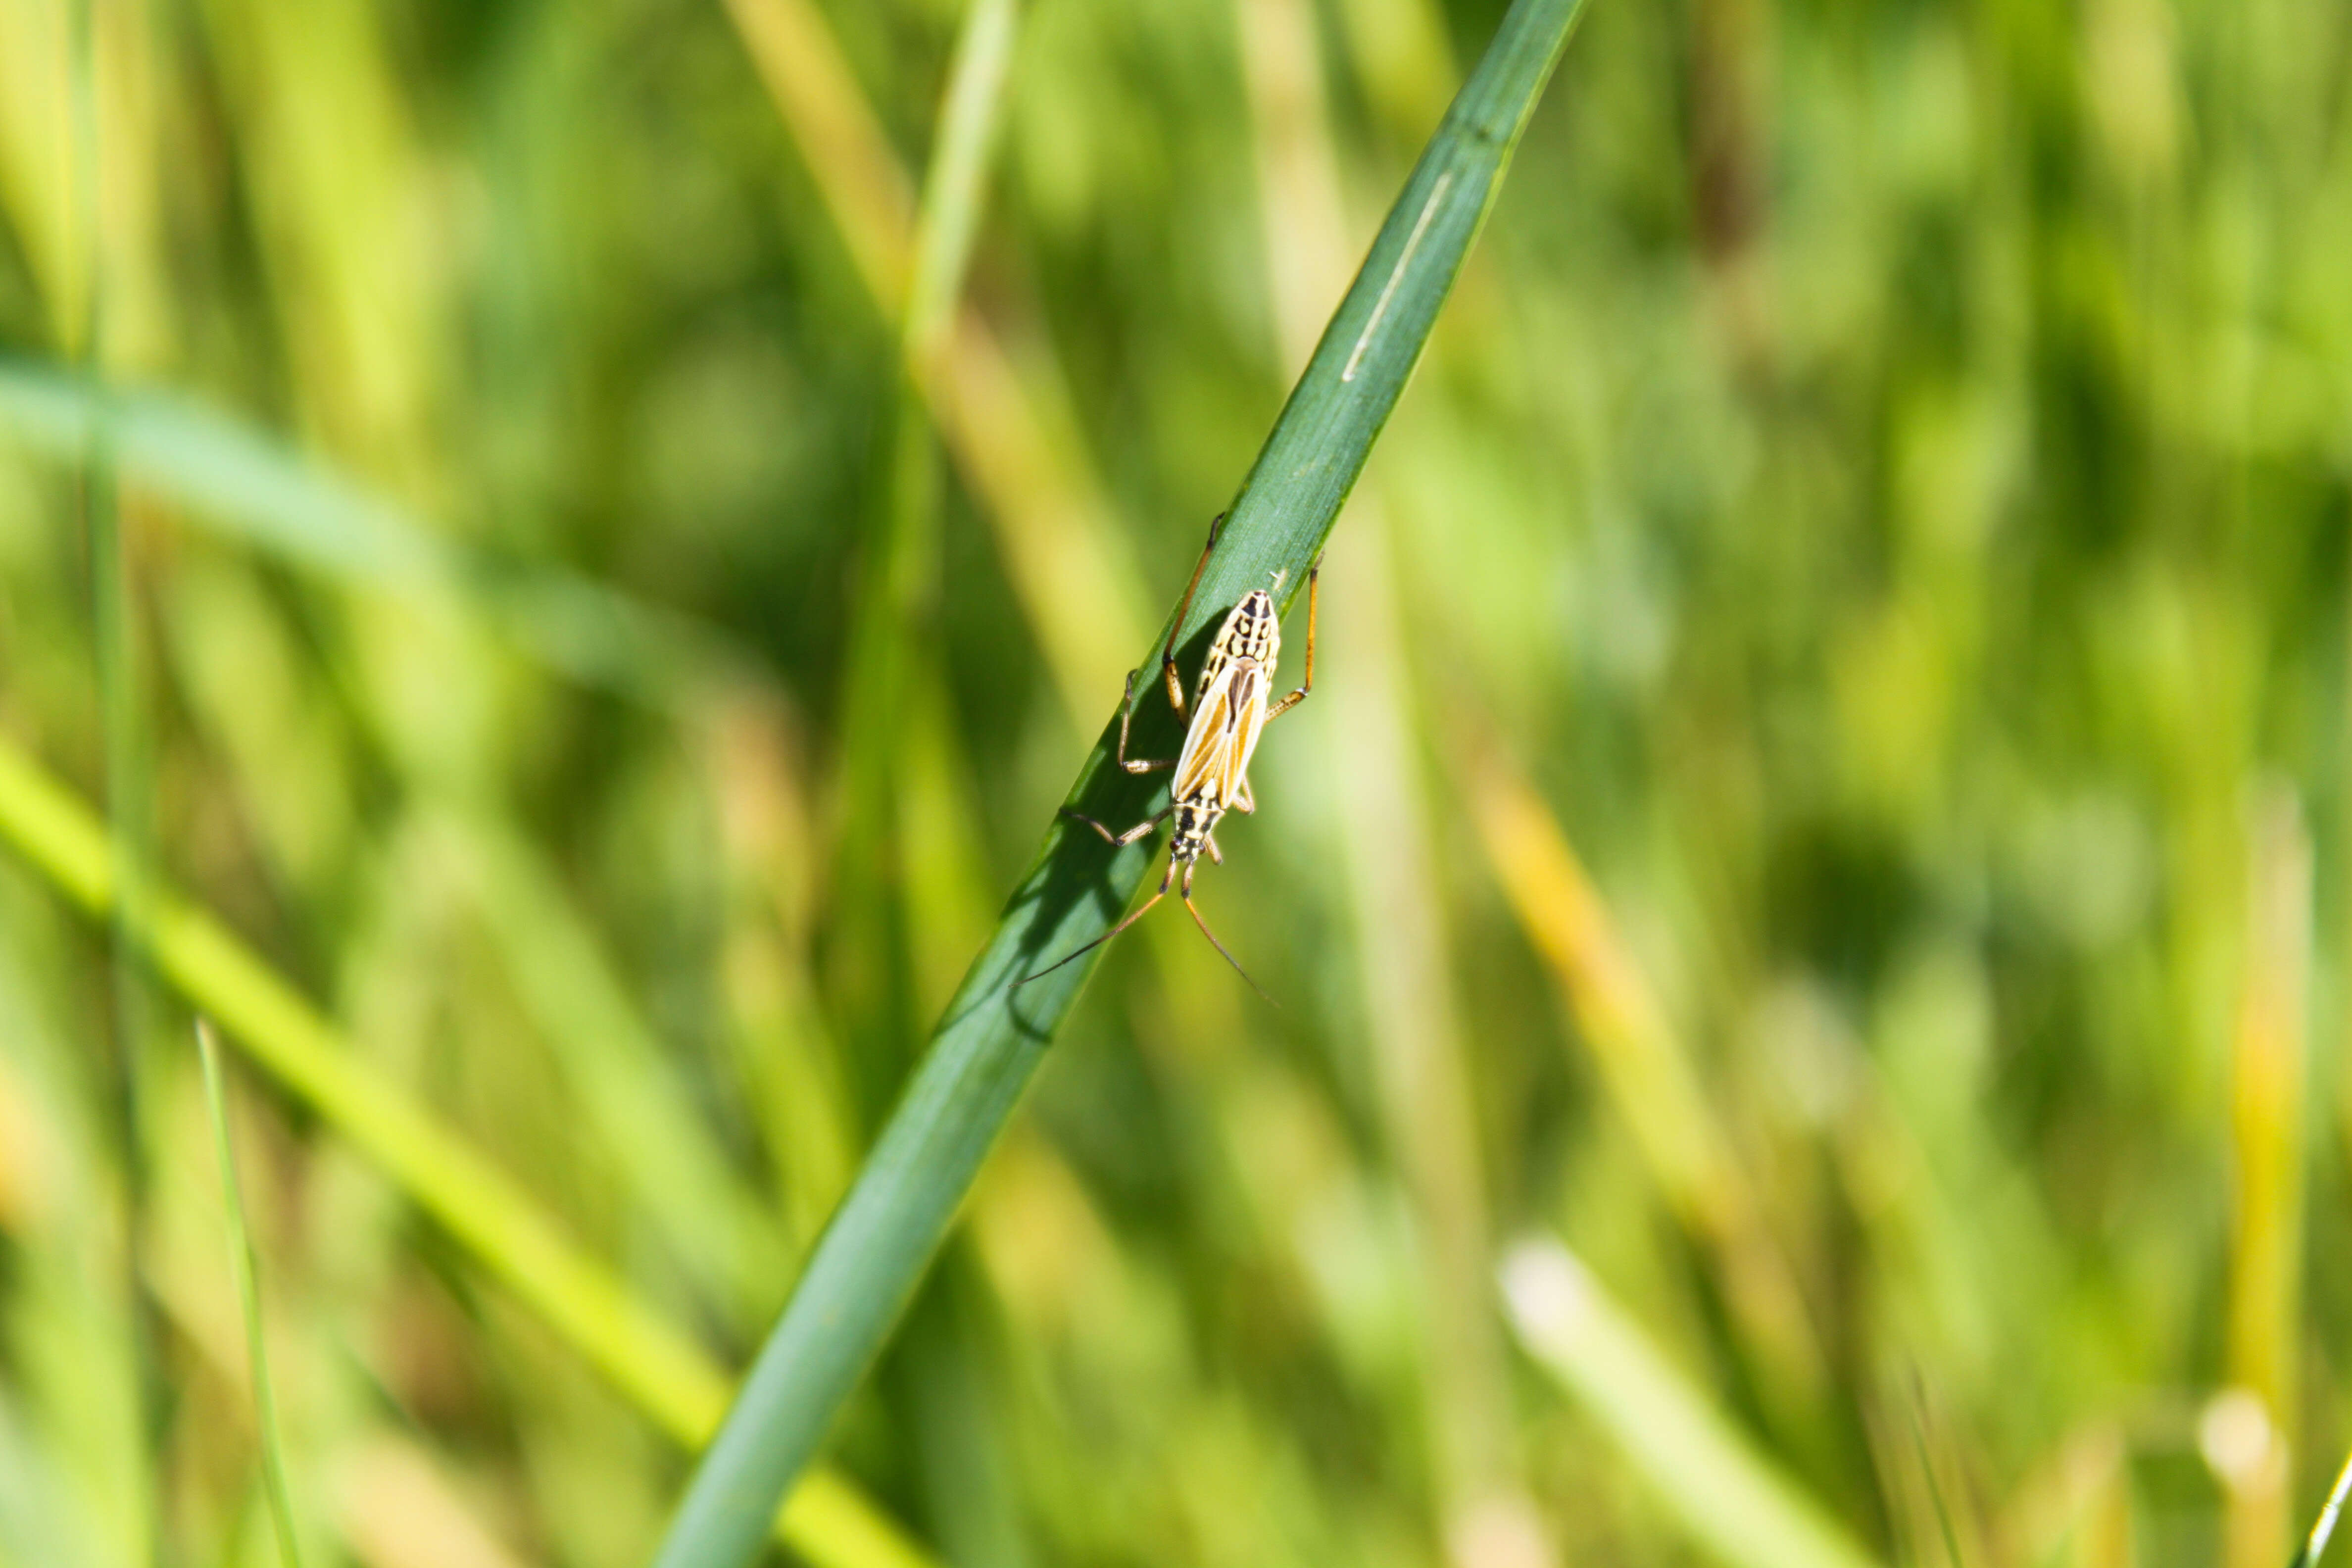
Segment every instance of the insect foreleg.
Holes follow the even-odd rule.
[[[1068,808],[1064,808],[1064,814],[1090,826],[1108,843],[1117,847],[1124,847],[1136,842],[1150,834],[1175,809],[1172,805],[1123,833],[1115,835],[1097,820]]]
[[[1211,522],[1208,538],[1192,576],[1163,649],[1162,674],[1172,708],[1180,719],[1188,717],[1187,705],[1178,668],[1173,658],[1173,648],[1186,620],[1200,582],[1221,531],[1227,514],[1220,512]]]
[[[1265,721],[1269,722],[1301,701],[1311,692],[1319,593],[1319,558],[1310,569],[1308,582],[1309,611],[1305,647],[1303,685],[1267,710]]]
[[[1135,681],[1138,671],[1130,671],[1128,678],[1122,713],[1117,760],[1122,769],[1131,773],[1140,773],[1174,767],[1176,761],[1130,761],[1126,754],[1133,708]]]

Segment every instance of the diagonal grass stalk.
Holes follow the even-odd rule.
[[[879,1126],[932,1017],[989,925],[996,887],[971,871],[970,810],[950,808],[946,852],[912,834],[914,795],[957,795],[962,769],[947,706],[936,695],[946,683],[937,611],[949,494],[943,458],[921,380],[950,353],[973,250],[985,211],[1022,19],[1018,0],[973,0],[963,8],[912,226],[909,284],[904,298],[885,481],[876,488],[845,672],[836,780],[831,934],[826,948],[830,1003],[851,1054],[864,1125]],[[900,1377],[881,1400],[918,1439],[922,1509],[945,1553],[960,1563],[1016,1563],[1028,1556],[1006,1469],[1007,1414],[974,1365],[981,1345],[969,1299],[983,1288],[967,1258],[907,1324]],[[944,882],[950,901],[977,912],[942,953],[938,901]],[[967,1307],[950,1310],[961,1283]],[[923,984],[927,970],[945,984]]]
[[[506,815],[453,802],[433,820],[448,837],[492,944],[511,977],[519,1002],[542,1037],[560,1047],[558,1068],[586,1121],[627,1175],[628,1189],[694,1291],[722,1308],[725,1322],[751,1332],[790,1270],[780,1246],[781,1227],[771,1205],[730,1163],[696,1110],[673,1058],[625,983],[606,948],[535,845]]]
[[[1798,1486],[1746,1442],[1660,1353],[1639,1327],[1609,1300],[1580,1263],[1556,1242],[1523,1242],[1506,1259],[1499,1279],[1510,1321],[1528,1353],[1568,1388],[1654,1486],[1690,1535],[1727,1568],[1873,1568],[1874,1560]]]
[[[730,1568],[751,1560],[775,1500],[814,1456],[836,1412],[876,1354],[950,1225],[985,1155],[1094,965],[1091,957],[1014,992],[1019,978],[1108,931],[1140,881],[1153,852],[1143,845],[1119,851],[1056,822],[936,1031],[903,1099],[828,1229],[693,1480],[657,1558],[663,1568]],[[1235,500],[1180,641],[1188,644],[1247,589],[1271,582],[1286,598],[1296,595],[1404,386],[1580,9],[1580,0],[1517,0],[1415,167]],[[1153,786],[1110,764],[1116,724],[1107,724],[1068,797],[1103,820],[1133,821],[1149,810]],[[1139,743],[1146,749],[1172,741],[1172,716],[1153,709]]]
[[[2352,1492],[2352,1456],[2348,1456],[2337,1474],[2311,1531],[2291,1562],[2290,1568],[2314,1568],[2323,1555],[2332,1535],[2348,1492]]]
[[[400,596],[442,596],[456,589],[521,652],[574,679],[658,707],[672,705],[701,678],[740,670],[746,661],[709,629],[561,569],[506,561],[442,540],[409,510],[235,420],[178,395],[123,387],[97,388],[85,378],[35,361],[0,354],[0,437],[52,459],[80,464],[102,424],[112,467],[125,484],[173,502],[214,531],[357,588]]]
[[[144,933],[156,973],[217,1025],[287,1091],[306,1102],[513,1291],[541,1321],[676,1441],[698,1444],[716,1427],[725,1399],[725,1374],[698,1347],[645,1306],[604,1267],[578,1250],[523,1190],[350,1047],[335,1028],[275,972],[208,914],[157,889]],[[84,805],[13,748],[0,743],[0,831],[42,875],[88,914],[108,919],[121,892],[102,826]],[[924,1568],[929,1559],[846,1482],[830,1474],[814,1474],[796,1490],[773,1523],[782,1540],[823,1568]]]
[[[1415,1215],[1413,1271],[1422,1279],[1424,1318],[1419,1354],[1430,1435],[1427,1444],[1444,1534],[1464,1559],[1479,1520],[1531,1519],[1534,1511],[1517,1480],[1507,1428],[1507,1362],[1487,1279],[1491,1233],[1482,1173],[1486,1165],[1438,879],[1435,819],[1414,738],[1425,722],[1412,684],[1402,599],[1393,565],[1397,520],[1376,474],[1356,493],[1349,517],[1358,544],[1330,563],[1327,584],[1350,612],[1329,624],[1325,657],[1350,676],[1335,689],[1327,721],[1348,739],[1348,762],[1332,783],[1341,828],[1339,861],[1352,915],[1356,970],[1384,1134]],[[1237,0],[1233,10],[1251,110],[1267,278],[1282,364],[1304,363],[1311,354],[1326,304],[1345,288],[1350,258],[1341,180],[1323,88],[1325,68],[1313,7],[1307,0]]]
[[[1489,864],[1530,943],[1552,974],[1559,994],[1668,1206],[1691,1235],[1713,1249],[1729,1301],[1749,1339],[1759,1371],[1784,1407],[1802,1410],[1818,1405],[1826,1376],[1822,1354],[1794,1268],[1759,1210],[1754,1190],[1701,1087],[1698,1069],[1607,904],[1545,802],[1490,741],[1457,737],[1450,747]]]
[[[247,1336],[248,1361],[269,1508],[285,1568],[299,1568],[301,1560],[284,1464],[283,1445],[272,1388],[257,1284],[257,1271],[231,1137],[217,1044],[210,1024],[199,1017],[195,1027],[209,1119],[221,1175],[232,1272]]]

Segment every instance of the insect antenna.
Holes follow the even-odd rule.
[[[1251,977],[1209,927],[1187,893],[1181,896],[1182,901],[1196,924],[1212,945],[1261,997],[1271,1005],[1279,1007],[1280,1004]]]
[[[1164,879],[1161,887],[1141,906],[1103,934],[1081,946],[1056,962],[1015,982],[1012,989],[1015,989],[1065,966],[1097,947],[1108,942],[1137,921],[1167,894],[1168,887]]]

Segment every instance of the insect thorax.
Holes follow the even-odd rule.
[[[1245,595],[1233,608],[1207,650],[1195,694],[1205,694],[1224,667],[1237,658],[1255,658],[1271,679],[1278,653],[1280,630],[1269,592],[1257,588]]]

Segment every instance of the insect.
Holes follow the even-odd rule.
[[[1234,606],[1210,645],[1189,710],[1172,650],[1225,519],[1215,520],[1162,652],[1161,673],[1171,708],[1190,723],[1179,757],[1165,761],[1130,760],[1127,751],[1139,668],[1128,676],[1116,761],[1130,774],[1173,769],[1169,804],[1146,820],[1118,835],[1096,819],[1066,808],[1066,814],[1086,824],[1114,847],[1124,847],[1151,834],[1163,820],[1174,817],[1167,868],[1153,896],[1106,933],[1016,984],[1025,984],[1066,964],[1126,931],[1167,895],[1174,880],[1181,900],[1207,940],[1248,981],[1247,973],[1211,930],[1190,897],[1194,869],[1202,852],[1223,864],[1213,830],[1227,810],[1253,814],[1255,805],[1247,776],[1248,764],[1265,725],[1302,701],[1312,689],[1320,559],[1308,572],[1308,616],[1302,686],[1269,705],[1280,642],[1280,627],[1270,591],[1254,588]]]

